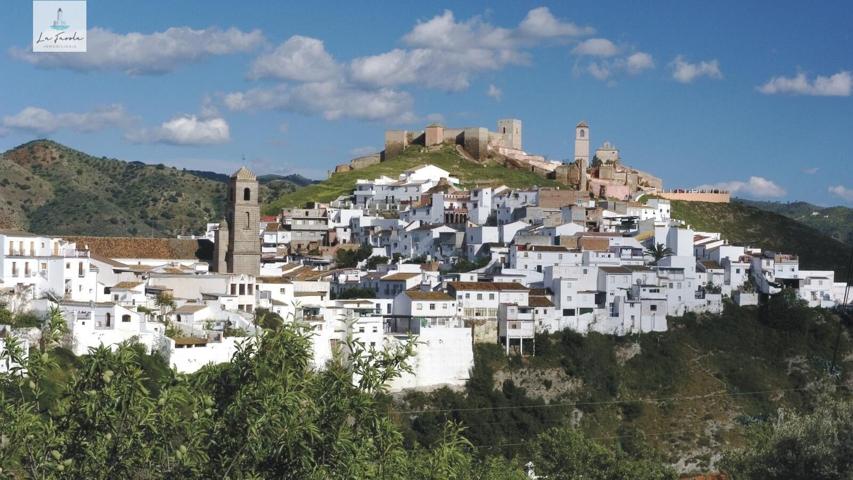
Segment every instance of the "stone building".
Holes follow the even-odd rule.
[[[259,275],[261,249],[260,244],[259,226],[260,216],[258,197],[259,193],[259,186],[255,175],[245,167],[241,167],[230,177],[226,207],[226,216],[221,222],[216,234],[215,251],[215,270],[220,273],[227,273],[246,274],[255,276]]]
[[[588,124],[583,121],[576,125],[574,152],[574,161],[568,164],[560,165],[555,171],[555,179],[561,183],[575,188],[580,191],[588,191],[598,197],[626,200],[638,193],[649,191],[658,191],[662,189],[662,180],[645,172],[621,164],[618,150],[608,142],[596,150],[594,160],[590,164],[590,129]]]
[[[383,161],[392,158],[411,145],[418,145],[430,147],[447,143],[461,146],[473,157],[479,160],[485,159],[491,150],[504,149],[522,152],[522,121],[517,119],[500,119],[497,124],[497,131],[492,131],[481,127],[459,128],[449,128],[437,123],[430,124],[421,132],[401,130],[389,130],[385,132],[385,148],[383,154]]]

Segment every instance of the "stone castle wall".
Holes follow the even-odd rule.
[[[730,192],[658,192],[654,194],[662,199],[675,200],[691,202],[726,203],[730,203]]]

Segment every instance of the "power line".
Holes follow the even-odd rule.
[[[646,403],[690,401],[723,396],[740,396],[809,390],[808,386],[798,388],[778,389],[742,392],[730,392],[722,391],[700,395],[673,397],[645,398],[639,399],[611,400],[588,402],[561,402],[544,404],[511,405],[503,406],[481,407],[447,408],[443,409],[399,410],[391,410],[391,412],[403,415],[409,415],[429,413],[441,413],[496,410],[529,409],[575,406],[604,405],[634,403]]]

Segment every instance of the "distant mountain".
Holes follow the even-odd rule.
[[[853,245],[853,208],[840,206],[826,207],[821,207],[805,202],[790,202],[790,203],[737,200],[738,202],[768,211],[780,214],[810,226],[837,240]]]
[[[672,201],[672,217],[685,221],[697,230],[703,231],[720,232],[723,236],[734,244],[754,246],[781,252],[798,254],[802,269],[834,270],[839,281],[847,277],[853,246],[839,241],[812,227],[781,214],[759,208],[740,201],[734,201],[730,204]]]
[[[221,219],[228,175],[209,172],[183,170],[171,167],[92,156],[49,140],[37,140],[17,147],[0,155],[0,228],[23,229],[37,233],[61,235],[132,236],[169,236],[203,231],[206,223]],[[298,176],[269,176],[261,181],[261,199],[277,197],[311,181]]]

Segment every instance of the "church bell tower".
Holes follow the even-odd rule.
[[[224,225],[220,224],[216,245],[217,255],[217,271],[224,273],[246,274],[255,276],[259,275],[260,263],[260,243],[259,226],[260,216],[258,196],[259,192],[258,182],[255,175],[245,167],[241,167],[229,179],[228,196],[226,202],[226,213]],[[227,237],[223,230],[227,228]],[[220,242],[220,238],[227,241]]]

